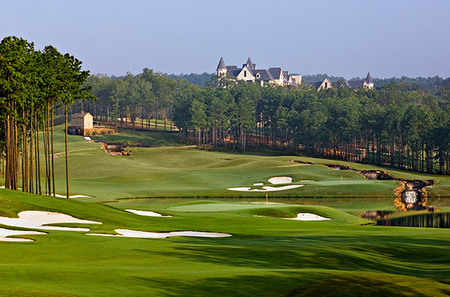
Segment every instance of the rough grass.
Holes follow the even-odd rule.
[[[95,135],[90,138],[94,140],[115,143],[128,143],[141,144],[153,146],[180,146],[180,141],[178,133],[170,133],[151,131],[134,131],[130,129],[122,130],[117,134],[107,135]]]

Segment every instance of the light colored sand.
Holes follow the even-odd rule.
[[[26,231],[12,230],[1,228],[0,229],[0,241],[19,242],[29,242],[33,241],[32,239],[20,238],[12,238],[8,236],[23,235],[30,235],[43,234],[47,234],[47,233],[36,231]]]
[[[93,140],[89,137],[84,137],[83,136],[84,140],[89,141]]]
[[[83,195],[69,195],[69,198],[78,198],[89,197],[91,196]],[[47,196],[50,196],[60,198],[64,198],[68,197],[66,195],[56,194],[54,195],[56,196],[54,196],[50,194]]]
[[[292,189],[297,188],[304,186],[305,185],[289,185],[285,186],[275,187],[268,186],[264,186],[263,189],[251,189],[251,187],[244,187],[232,188],[228,188],[228,190],[233,191],[240,191],[245,192],[243,191],[254,192],[263,192],[280,191]]]
[[[257,186],[262,186],[265,184],[263,183],[255,183],[252,185]]]
[[[151,238],[155,239],[172,237],[175,236],[198,237],[214,238],[225,237],[230,237],[230,234],[222,233],[208,232],[186,231],[181,231],[165,233],[150,232],[144,231],[139,231],[127,229],[115,229],[115,232],[120,233],[117,235],[107,234],[103,234],[89,233],[86,235],[103,236],[121,237],[138,238]]]
[[[272,184],[276,185],[277,184],[285,184],[292,183],[292,177],[273,177],[267,180]]]
[[[133,213],[139,215],[143,216],[158,217],[174,217],[170,215],[163,215],[159,213],[151,211],[136,210],[130,209],[125,209],[125,211]]]
[[[326,218],[315,214],[309,213],[298,213],[296,218],[284,218],[287,219],[293,220],[308,221],[318,221],[327,220],[331,220],[330,218]]]
[[[49,230],[78,231],[89,231],[89,228],[76,228],[68,227],[48,226],[44,226],[49,224],[66,223],[91,224],[103,224],[99,222],[79,219],[66,214],[52,212],[38,211],[23,211],[18,214],[19,218],[0,217],[0,224],[16,227],[30,228],[34,229]]]

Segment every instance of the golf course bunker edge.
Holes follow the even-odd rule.
[[[49,224],[66,223],[89,224],[103,224],[101,222],[86,220],[79,219],[69,215],[60,213],[43,211],[23,211],[18,214],[18,218],[0,217],[0,223],[7,226],[18,227],[33,229],[47,230],[70,231],[90,231],[89,228],[62,227],[56,226],[44,226]]]
[[[247,187],[231,187],[226,189],[231,191],[250,192],[264,192],[281,191],[293,189],[305,186],[303,185],[285,185],[287,184],[291,184],[292,182],[292,177],[283,176],[281,177],[273,177],[268,179],[268,182],[273,185],[283,185],[284,183],[284,186],[275,186],[277,187],[270,186],[266,186],[265,187],[263,183],[254,183],[253,186],[262,186],[262,188],[261,189],[257,188]]]
[[[159,239],[177,236],[190,237],[216,238],[229,237],[233,236],[231,234],[223,233],[210,232],[188,231],[181,231],[167,232],[161,233],[155,232],[141,231],[126,229],[115,229],[116,235],[112,234],[89,233],[85,235],[101,236],[116,237],[139,238]]]

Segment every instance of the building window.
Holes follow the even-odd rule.
[[[244,71],[244,77],[248,76],[247,75],[247,71]]]
[[[328,88],[328,84],[329,83],[325,82],[325,89]]]

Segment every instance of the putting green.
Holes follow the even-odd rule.
[[[254,205],[250,204],[228,203],[207,203],[203,204],[199,204],[189,205],[177,206],[167,209],[171,211],[182,212],[219,212],[248,209],[256,209],[263,208],[266,206],[256,204]],[[282,207],[286,207],[282,205],[268,205],[266,207],[275,208]]]

